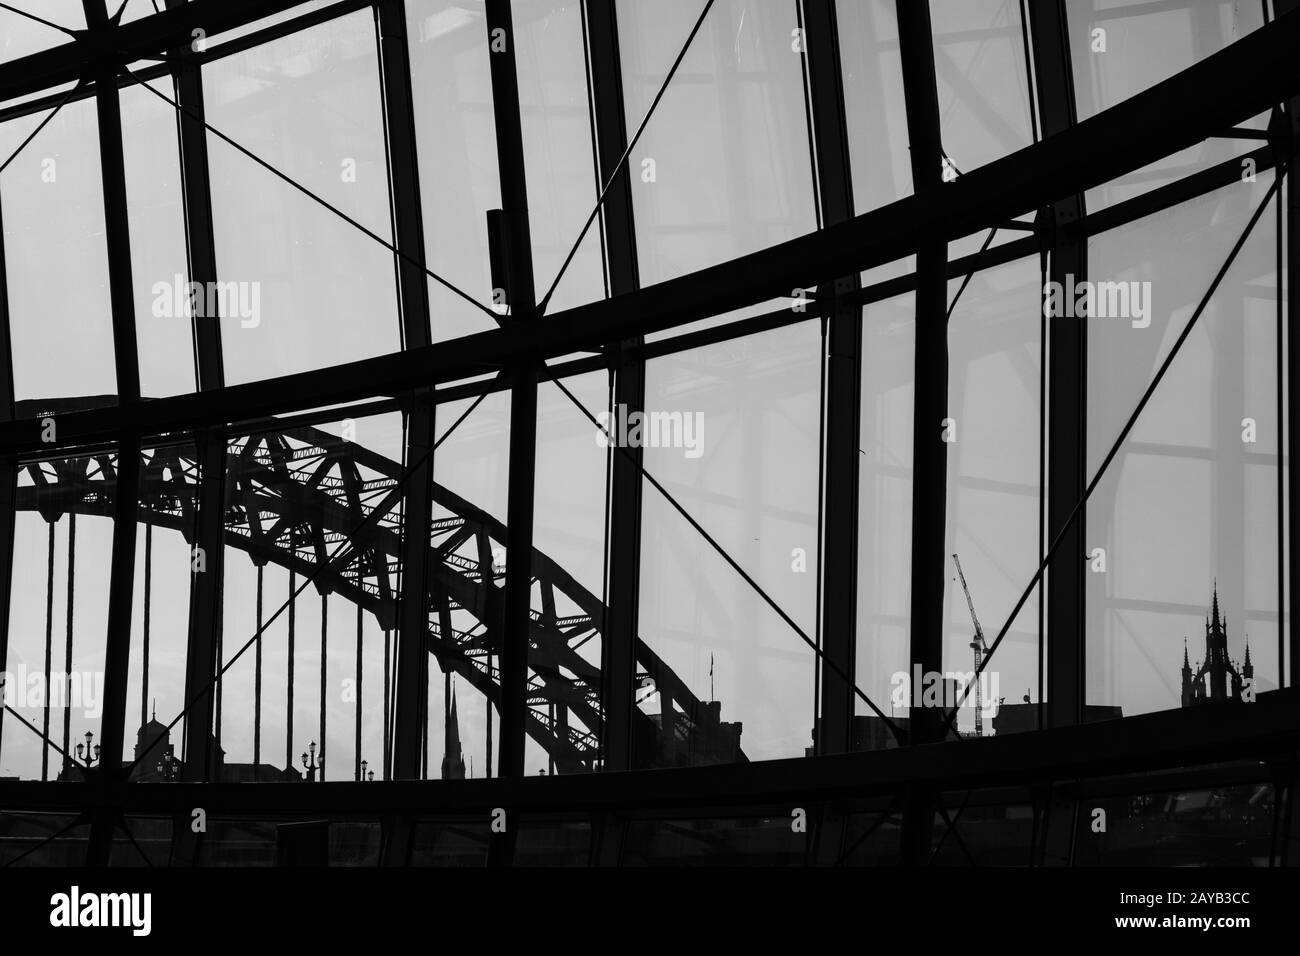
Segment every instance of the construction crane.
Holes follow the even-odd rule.
[[[980,675],[983,657],[987,650],[981,625],[978,620],[971,595],[965,579],[958,555],[954,553],[953,558],[975,630],[974,638],[969,645],[973,650],[975,690],[975,736],[981,737],[983,728],[982,719],[982,695]]]

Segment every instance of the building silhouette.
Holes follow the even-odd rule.
[[[1184,662],[1182,668],[1182,706],[1186,707],[1205,702],[1229,699],[1241,700],[1245,680],[1253,680],[1253,667],[1247,642],[1243,663],[1239,667],[1229,658],[1227,646],[1227,620],[1220,616],[1216,582],[1212,600],[1211,616],[1206,619],[1205,632],[1205,655],[1203,661],[1199,661],[1194,671],[1190,662],[1185,638]]]

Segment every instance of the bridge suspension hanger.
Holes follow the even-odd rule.
[[[321,602],[321,640],[320,663],[320,698],[319,702],[320,752],[320,781],[324,783],[325,775],[326,728],[327,712],[326,704],[327,684],[327,640],[328,618],[328,592],[322,588],[320,592]]]
[[[384,658],[383,693],[383,743],[382,766],[382,780],[389,781],[391,772],[391,731],[390,710],[391,706],[390,687],[390,671],[391,635],[389,629],[384,628]]]
[[[142,674],[141,697],[141,726],[144,727],[148,722],[150,648],[151,608],[152,522],[145,522],[143,615],[142,624]]]
[[[76,515],[76,511],[68,511],[69,532],[67,577],[68,581],[66,614],[67,628],[66,632],[65,679],[71,676],[73,669],[73,649],[75,594]],[[65,695],[65,709],[63,739],[64,763],[65,768],[70,768],[70,737],[72,712],[70,695]]]
[[[363,607],[358,599],[357,608],[356,655],[355,677],[356,681],[354,759],[357,782],[364,782],[361,764],[362,736],[362,683],[364,667],[363,660]],[[357,566],[357,586],[359,594],[362,589],[362,580],[360,564]]]
[[[253,773],[255,781],[260,779],[261,753],[262,670],[263,593],[264,585],[264,565],[259,562],[256,566],[256,597],[255,602],[256,624],[255,656],[254,661],[254,714]]]
[[[294,674],[296,617],[296,572],[291,563],[289,575],[287,670],[286,721],[286,770],[294,767],[293,754]],[[290,528],[290,553],[294,553],[294,531]]]
[[[44,687],[49,690],[52,661],[52,618],[54,587],[55,518],[49,518],[48,523],[48,551],[46,631],[44,669]],[[42,781],[48,781],[49,734],[50,726],[50,696],[47,691],[44,696],[43,715]]]

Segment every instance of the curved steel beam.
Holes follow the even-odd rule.
[[[228,443],[224,536],[226,546],[245,551],[257,565],[273,564],[313,576],[325,561],[329,565],[314,580],[319,591],[337,595],[371,612],[385,630],[395,627],[397,596],[393,586],[400,552],[401,465],[370,450],[317,429],[304,427],[240,438]],[[532,572],[542,600],[531,614],[526,730],[564,772],[592,771],[600,763],[601,668],[583,656],[582,647],[603,634],[603,603],[550,558],[535,549]],[[435,572],[429,586],[429,620],[424,643],[444,671],[451,669],[496,705],[501,703],[498,669],[488,661],[500,659],[503,569],[495,562],[507,540],[505,524],[448,488],[434,484],[430,544]],[[15,506],[53,521],[66,513],[112,516],[117,484],[115,455],[104,451],[94,457],[32,461],[21,466]],[[192,544],[197,516],[198,466],[192,445],[156,448],[142,464],[138,520],[179,533]],[[637,639],[634,654],[639,672],[684,709],[674,726],[682,742],[672,749],[699,764],[717,760],[709,750],[711,712],[650,648]],[[658,733],[650,717],[635,712],[642,738]],[[332,560],[328,556],[345,539],[352,544]],[[372,517],[362,532],[355,531],[366,517]],[[57,412],[59,401],[42,403]]]

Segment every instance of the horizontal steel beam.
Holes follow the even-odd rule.
[[[485,331],[423,348],[204,393],[146,402],[135,408],[98,409],[68,414],[58,421],[59,448],[110,439],[128,426],[152,434],[349,402],[498,370],[520,360],[541,360],[665,330],[788,294],[795,284],[806,287],[914,254],[923,238],[939,236],[954,240],[1043,207],[1060,198],[1102,184],[1201,141],[1300,92],[1300,72],[1294,69],[1294,50],[1300,46],[1300,11],[1280,18],[1169,79],[1069,129],[963,175],[931,197],[909,197],[829,228],[635,292],[560,312],[541,321]],[[0,446],[10,453],[49,451],[37,421],[0,424]]]
[[[200,29],[210,37],[280,13],[302,4],[306,0],[193,0],[183,6],[150,15],[123,25],[95,32],[80,30],[78,39],[0,65],[0,102],[82,79],[92,69],[102,69],[105,60],[124,65],[153,56],[161,56],[171,49],[192,43],[194,29]]]
[[[451,781],[397,781],[385,783],[138,784],[98,781],[54,784],[30,781],[0,783],[0,805],[15,811],[78,811],[108,804],[139,813],[182,811],[201,805],[209,814],[400,813],[424,817],[481,815],[486,821],[493,807],[512,806],[523,812],[587,813],[614,810],[652,815],[683,807],[804,806],[813,801],[876,796],[923,784],[948,789],[981,789],[1159,771],[1214,763],[1265,760],[1293,753],[1300,742],[1300,688],[1262,693],[1254,703],[1229,701],[1041,731],[846,754],[653,771]]]

